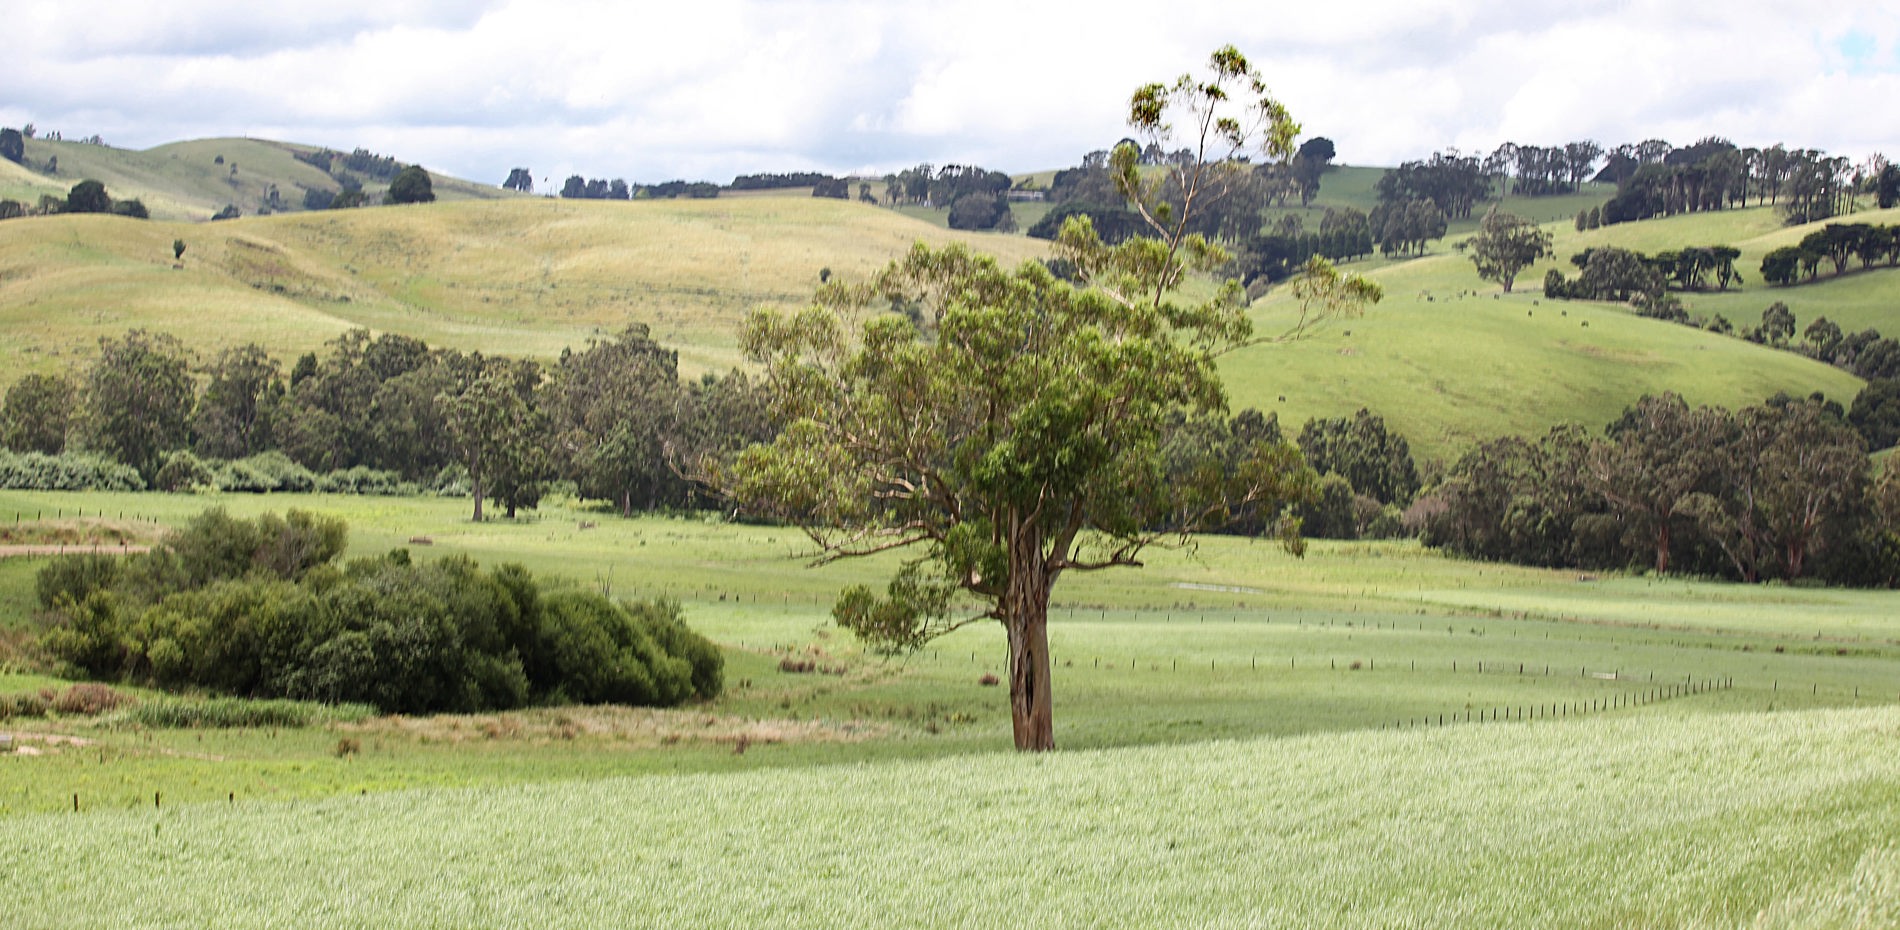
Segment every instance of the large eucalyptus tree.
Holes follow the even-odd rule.
[[[743,332],[743,350],[762,366],[785,429],[777,438],[709,468],[715,483],[745,508],[800,523],[821,549],[820,562],[907,548],[914,553],[881,595],[861,586],[843,592],[834,619],[880,649],[903,651],[972,622],[999,621],[1007,633],[1014,739],[1022,751],[1054,748],[1048,625],[1051,588],[1065,574],[1139,565],[1145,548],[1177,543],[1246,509],[1279,517],[1286,505],[1308,495],[1314,480],[1295,449],[1282,441],[1258,442],[1236,467],[1211,458],[1186,469],[1163,453],[1171,423],[1224,410],[1225,396],[1215,362],[1222,353],[1257,340],[1238,285],[1230,281],[1207,300],[1185,300],[1178,290],[1190,275],[1217,270],[1228,255],[1189,224],[1250,166],[1243,157],[1291,158],[1298,128],[1241,54],[1229,46],[1213,54],[1207,73],[1138,89],[1128,119],[1139,135],[1171,152],[1183,141],[1195,154],[1169,166],[1170,178],[1140,166],[1137,146],[1124,144],[1111,156],[1116,185],[1154,233],[1110,246],[1101,241],[1085,216],[1069,220],[1053,247],[1083,282],[1072,286],[1033,261],[1011,270],[958,245],[936,250],[921,244],[867,284],[827,283],[805,311],[754,313]],[[1379,297],[1377,287],[1315,261],[1294,288],[1301,312],[1280,339],[1294,338],[1322,316],[1352,311]],[[1298,546],[1297,523],[1274,519],[1288,545]]]

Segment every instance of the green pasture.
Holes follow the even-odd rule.
[[[1889,708],[1775,714],[1603,717],[1581,721],[1472,725],[1022,756],[1000,753],[933,760],[340,797],[295,803],[160,804],[80,815],[53,812],[8,818],[1,854],[12,926],[552,926],[990,926],[1011,923],[1084,927],[1883,927],[1900,917],[1899,711]]]
[[[1454,561],[1407,543],[1315,543],[1301,560],[1268,543],[1210,536],[1188,551],[1155,551],[1142,570],[1068,576],[1057,587],[1051,626],[1059,745],[1071,750],[1168,745],[1486,722],[1501,728],[1557,719],[1672,718],[1900,703],[1900,627],[1893,594],[1588,575]],[[1000,631],[985,622],[959,631],[908,657],[870,655],[828,622],[829,603],[845,584],[881,584],[896,562],[887,558],[810,568],[811,547],[796,530],[726,524],[699,517],[625,519],[558,501],[521,520],[471,524],[466,500],[308,495],[187,495],[0,492],[0,521],[172,526],[216,503],[241,516],[302,506],[349,520],[353,555],[405,546],[421,558],[463,553],[487,565],[519,561],[550,585],[580,584],[631,597],[676,597],[693,625],[726,648],[728,692],[716,702],[675,712],[561,709],[297,731],[147,730],[82,719],[12,721],[20,733],[76,736],[84,744],[46,744],[44,755],[0,757],[0,815],[57,809],[117,809],[149,804],[154,791],[178,803],[314,797],[426,787],[474,787],[645,774],[826,765],[1009,752],[1007,693],[982,679],[1007,675]],[[32,584],[40,559],[0,560],[0,642],[18,642],[35,626]],[[0,674],[0,694],[53,687],[52,681]],[[820,666],[814,673],[784,670],[787,657]],[[358,739],[360,751],[337,755],[342,739]]]
[[[1802,356],[1683,326],[1639,317],[1625,307],[1588,302],[1544,300],[1540,288],[1545,269],[1559,266],[1574,277],[1568,256],[1590,245],[1622,243],[1651,252],[1667,247],[1725,242],[1756,250],[1788,233],[1762,231],[1777,222],[1767,208],[1644,221],[1578,234],[1570,223],[1550,224],[1557,256],[1522,272],[1511,295],[1477,277],[1471,261],[1444,244],[1441,251],[1408,261],[1348,263],[1345,270],[1363,273],[1383,286],[1387,297],[1359,319],[1332,321],[1297,343],[1260,345],[1230,355],[1223,364],[1232,403],[1279,413],[1283,425],[1296,426],[1308,417],[1345,415],[1362,406],[1383,414],[1424,456],[1453,456],[1476,441],[1501,435],[1537,435],[1562,422],[1576,422],[1596,431],[1644,394],[1676,391],[1693,403],[1740,407],[1784,391],[1801,397],[1818,390],[1846,404],[1860,391],[1859,378]],[[1287,331],[1297,310],[1282,288],[1255,303],[1256,328],[1267,337]],[[1792,291],[1756,287],[1719,299],[1768,303]],[[1900,272],[1887,279],[1877,272],[1864,275],[1866,287],[1900,294]],[[1714,295],[1688,295],[1685,301],[1699,310]]]

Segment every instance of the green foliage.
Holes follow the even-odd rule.
[[[1347,480],[1352,491],[1371,497],[1382,504],[1409,505],[1421,484],[1407,439],[1387,429],[1383,418],[1363,408],[1349,418],[1331,418],[1307,421],[1299,434],[1298,443],[1309,464],[1321,475],[1336,474]]]
[[[54,559],[38,576],[38,596],[54,621],[41,643],[52,656],[93,676],[229,694],[368,704],[389,712],[418,713],[514,708],[532,702],[613,702],[669,705],[720,694],[724,660],[716,646],[685,627],[676,601],[616,604],[599,595],[568,591],[543,596],[526,570],[511,566],[485,573],[465,557],[415,564],[405,550],[336,567],[346,539],[343,521],[299,511],[242,521],[214,508],[164,539],[150,554],[111,559],[81,554]],[[179,710],[177,719],[224,720],[240,712]]]
[[[978,192],[962,195],[950,205],[948,222],[951,229],[964,230],[992,230],[1002,232],[1013,232],[1016,227],[1007,199],[999,194]]]
[[[125,491],[146,489],[146,483],[136,470],[96,454],[69,452],[53,455],[36,452],[18,454],[0,450],[0,489]]]
[[[106,213],[112,210],[112,202],[102,182],[87,178],[73,185],[64,204],[64,211],[70,213]]]
[[[154,489],[171,492],[180,492],[213,485],[216,480],[216,472],[188,450],[177,450],[166,455],[162,466],[154,477],[152,484]]]
[[[418,165],[410,165],[397,172],[390,183],[386,197],[386,201],[391,204],[431,203],[437,198],[433,189],[433,182],[428,172]]]
[[[0,447],[17,452],[35,452],[57,456],[64,451],[76,407],[77,393],[72,382],[64,376],[29,373],[9,387],[5,396],[4,409],[0,409]]]
[[[134,329],[120,339],[101,338],[99,357],[87,372],[85,389],[86,409],[82,424],[86,448],[106,454],[148,476],[156,473],[162,453],[184,447],[194,396],[184,347],[174,336]]]
[[[1119,188],[1159,236],[1106,245],[1085,216],[1069,219],[1055,246],[1087,286],[1071,286],[1034,261],[1010,270],[957,246],[935,251],[921,242],[869,285],[826,284],[805,312],[755,312],[741,340],[747,355],[763,366],[785,429],[774,442],[744,450],[715,476],[744,509],[801,523],[832,559],[918,546],[928,553],[898,574],[881,601],[864,588],[851,588],[833,615],[880,647],[906,649],[978,619],[1001,620],[1010,641],[1012,718],[1018,749],[1053,747],[1046,624],[1050,591],[1063,573],[1136,565],[1143,549],[1205,529],[1248,503],[1274,514],[1304,491],[1306,473],[1264,447],[1227,480],[1169,481],[1169,425],[1222,410],[1225,400],[1215,365],[1216,355],[1253,335],[1234,281],[1209,301],[1183,307],[1174,293],[1188,273],[1212,271],[1230,257],[1193,228],[1192,205],[1246,170],[1234,158],[1255,144],[1276,160],[1290,156],[1297,128],[1240,54],[1228,46],[1211,57],[1208,76],[1139,88],[1130,106],[1129,123],[1165,150],[1177,116],[1190,119],[1202,151],[1226,149],[1226,156],[1174,165],[1162,178],[1143,178],[1136,145],[1119,145],[1110,160]],[[1320,311],[1367,297],[1336,277],[1307,294]],[[918,321],[873,307],[919,307]],[[976,606],[963,615],[951,593]]]
[[[24,164],[24,138],[20,130],[10,127],[0,128],[0,157],[17,164]]]
[[[1532,222],[1493,207],[1484,216],[1478,233],[1469,242],[1471,257],[1481,278],[1499,282],[1505,293],[1510,293],[1517,273],[1551,254],[1552,236]]]
[[[1870,450],[1878,451],[1900,444],[1900,379],[1887,378],[1871,380],[1855,399],[1848,413],[1848,421],[1864,438]]]
[[[1646,397],[1595,440],[1573,429],[1553,431],[1540,445],[1507,438],[1484,444],[1463,456],[1415,509],[1426,542],[1471,557],[1553,566],[1628,568],[1719,574],[1750,582],[1768,578],[1792,580],[1821,575],[1866,584],[1889,584],[1900,565],[1853,564],[1867,558],[1858,541],[1879,527],[1868,524],[1868,461],[1861,438],[1821,402],[1781,400],[1732,412],[1716,408],[1691,408],[1677,396]]]

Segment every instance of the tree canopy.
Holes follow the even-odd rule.
[[[1285,441],[1258,441],[1231,468],[1217,456],[1185,462],[1163,454],[1171,424],[1222,411],[1225,399],[1215,362],[1220,353],[1255,339],[1235,281],[1203,303],[1183,304],[1176,290],[1189,274],[1215,270],[1229,257],[1189,225],[1204,200],[1217,197],[1247,151],[1281,161],[1291,156],[1298,128],[1239,52],[1229,46],[1213,54],[1207,75],[1142,87],[1131,100],[1130,124],[1154,144],[1171,150],[1178,122],[1194,156],[1170,163],[1166,178],[1148,178],[1135,145],[1118,146],[1110,168],[1120,190],[1154,233],[1108,246],[1084,216],[1066,222],[1054,250],[1075,268],[1080,287],[1057,279],[1039,262],[1007,269],[958,245],[936,250],[920,244],[868,284],[826,283],[812,306],[797,313],[761,310],[748,321],[742,347],[761,366],[786,429],[770,444],[754,446],[712,469],[714,481],[746,509],[800,522],[821,549],[820,561],[919,547],[880,596],[862,585],[845,591],[833,611],[837,622],[878,647],[902,651],[973,622],[999,621],[1008,636],[1013,733],[1019,750],[1054,748],[1047,621],[1051,588],[1064,573],[1140,565],[1145,548],[1179,542],[1247,507],[1274,514],[1309,495],[1315,478]],[[1339,275],[1321,261],[1296,293],[1309,312],[1285,338],[1296,335],[1320,315],[1350,311],[1379,296],[1375,286]],[[1288,544],[1297,546],[1296,525],[1275,520]]]
[[[436,199],[430,175],[420,165],[410,165],[400,170],[391,181],[387,195],[387,202],[393,204],[425,203],[432,202]]]
[[[1551,254],[1551,234],[1541,229],[1537,224],[1511,213],[1500,211],[1494,206],[1484,216],[1478,233],[1469,241],[1471,257],[1481,278],[1501,283],[1504,293],[1511,293],[1516,275],[1525,268]]]

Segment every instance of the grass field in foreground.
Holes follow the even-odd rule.
[[[1154,552],[1147,569],[1066,577],[1057,588],[1051,627],[1058,745],[1072,750],[1373,730],[1465,719],[1570,717],[1649,718],[1882,705],[1900,702],[1900,604],[1892,592],[1803,589],[1570,573],[1458,562],[1405,543],[1315,543],[1304,560],[1265,544],[1213,536],[1192,552]],[[351,522],[354,554],[378,553],[422,536],[418,557],[466,554],[489,566],[516,560],[549,582],[607,587],[620,596],[675,596],[690,622],[726,648],[728,692],[718,701],[679,712],[552,710],[381,723],[362,728],[267,731],[135,730],[71,720],[14,722],[45,754],[0,758],[0,815],[69,808],[76,793],[87,811],[194,802],[318,797],[434,786],[471,787],[680,772],[800,768],[1009,751],[1006,693],[979,680],[1005,672],[1001,632],[983,623],[906,658],[872,656],[828,623],[830,601],[846,583],[882,584],[894,562],[886,559],[807,569],[809,549],[797,531],[658,517],[624,520],[554,502],[530,520],[470,524],[463,500],[293,496],[100,495],[0,492],[0,522],[49,520],[174,525],[215,502],[242,516],[299,506],[334,513]],[[0,560],[0,636],[18,636],[31,611],[34,560]],[[802,674],[780,668],[786,656],[815,661],[835,673]],[[0,693],[46,687],[45,680],[0,676]],[[1685,683],[1733,685],[1678,697],[1666,690]],[[84,745],[46,743],[41,733],[77,737]],[[340,740],[358,739],[362,751],[339,758]]]
[[[1459,727],[1017,757],[1008,754],[863,766],[355,797],[283,805],[217,804],[83,816],[51,814],[9,818],[0,857],[11,925],[28,929],[90,926],[351,927],[889,926],[1228,927],[1893,927],[1900,914],[1900,709]]]

